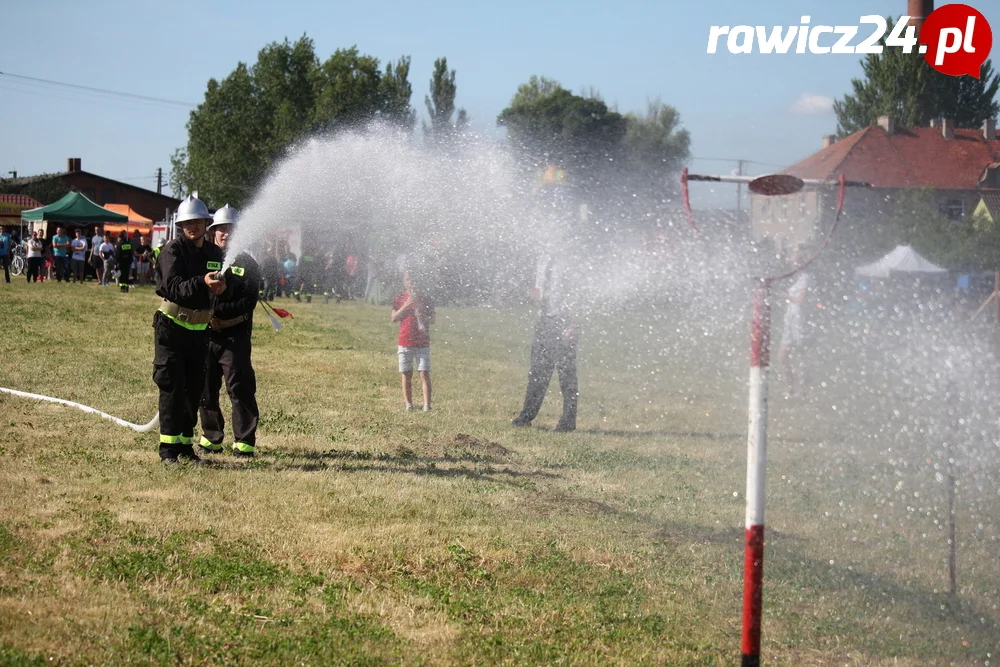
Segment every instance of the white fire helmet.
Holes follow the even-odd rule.
[[[212,224],[209,225],[209,229],[223,225],[234,225],[238,220],[240,214],[238,210],[232,207],[227,203],[224,207],[216,211]]]
[[[204,202],[197,198],[197,191],[182,201],[178,208],[175,220],[175,224],[179,225],[186,221],[203,219],[211,221],[212,217],[207,207]]]

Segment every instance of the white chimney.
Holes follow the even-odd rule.
[[[826,148],[832,145],[836,142],[836,135],[824,135],[822,138],[822,148]]]
[[[886,133],[890,135],[894,134],[895,125],[893,117],[889,116],[878,116],[878,125],[884,129]]]
[[[996,140],[996,121],[993,119],[988,119],[983,122],[982,128],[984,139],[988,141]]]
[[[947,139],[954,139],[954,119],[942,119],[942,136]]]

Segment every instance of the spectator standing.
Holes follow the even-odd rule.
[[[805,321],[806,314],[804,312],[809,292],[813,285],[812,275],[806,271],[798,273],[797,280],[790,286],[786,299],[787,307],[784,315],[779,355],[779,365],[787,382],[787,397],[802,395],[806,389],[804,346],[806,342]],[[806,255],[803,250],[796,250],[789,259],[794,266],[804,261]]]
[[[66,235],[63,227],[58,227],[56,234],[52,239],[52,254],[54,261],[54,265],[57,282],[61,282],[65,279],[69,283],[70,275],[69,253],[70,245],[70,238]]]
[[[100,254],[100,248],[105,239],[99,227],[95,227],[94,234],[91,240],[90,259],[96,278],[99,283],[103,283],[104,262]]]
[[[0,228],[0,266],[2,266],[4,273],[5,283],[11,283],[9,270],[12,242],[11,236],[4,228]]]
[[[75,230],[75,238],[71,241],[70,245],[72,253],[70,262],[72,277],[74,282],[83,283],[86,275],[86,266],[87,242],[82,229],[79,228]]]
[[[27,260],[27,271],[26,276],[28,282],[38,282],[42,264],[42,259],[43,243],[38,237],[38,231],[33,231],[30,239],[26,242]]]
[[[98,255],[100,259],[102,268],[101,271],[102,278],[101,283],[102,286],[107,286],[109,282],[113,279],[113,274],[115,267],[115,246],[110,243],[110,239],[106,238],[98,248]]]
[[[294,254],[290,253],[283,263],[284,271],[284,296],[287,298],[293,296],[293,292],[296,279],[297,269],[297,262]]]
[[[144,286],[148,281],[150,273],[150,263],[152,251],[145,236],[141,236],[138,245],[135,249],[136,267],[136,275],[137,281],[140,286]]]
[[[415,362],[421,379],[424,405],[422,410],[431,411],[430,346],[429,329],[435,318],[434,306],[425,294],[420,293],[415,289],[410,272],[406,271],[404,275],[404,290],[394,296],[391,321],[400,323],[397,352],[406,411],[413,411],[412,394],[412,376]]]
[[[282,276],[282,267],[278,259],[276,247],[268,247],[262,260],[261,265],[261,269],[263,274],[264,288],[263,301],[272,301],[276,296],[280,296],[280,284]]]
[[[134,284],[138,282],[138,249],[141,244],[142,236],[140,230],[134,230],[132,235],[129,240],[133,250],[133,255],[131,267],[130,284]]]
[[[537,264],[535,288],[532,297],[540,306],[536,321],[534,338],[530,355],[530,367],[523,408],[512,424],[520,427],[529,426],[538,414],[554,371],[558,370],[560,387],[563,401],[562,414],[555,429],[558,433],[576,430],[578,394],[577,365],[577,314],[573,304],[573,290],[579,287],[570,274],[570,265],[566,256],[560,252],[554,256],[543,255]]]

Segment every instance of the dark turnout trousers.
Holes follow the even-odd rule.
[[[160,458],[176,458],[178,452],[191,451],[198,417],[198,404],[204,383],[206,351],[208,335],[206,330],[190,330],[172,321],[160,312],[155,312],[154,317],[154,368],[153,379],[159,389],[160,445]]]
[[[251,455],[254,450],[259,411],[256,399],[256,378],[251,363],[251,328],[246,323],[232,327],[235,333],[226,336],[227,330],[211,333],[208,345],[206,380],[202,393],[199,411],[203,435],[201,446],[214,451],[220,451],[224,435],[225,420],[219,403],[220,391],[224,379],[232,405],[233,417],[234,451]]]
[[[535,335],[531,350],[531,363],[524,405],[518,420],[524,422],[530,422],[535,419],[543,403],[548,386],[554,371],[558,370],[560,387],[563,400],[563,410],[557,429],[573,430],[576,426],[578,388],[576,362],[577,348],[577,337],[575,332],[568,337],[563,335],[568,323],[560,317],[541,315],[536,322]]]

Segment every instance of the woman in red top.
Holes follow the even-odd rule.
[[[398,339],[398,356],[404,399],[407,411],[413,411],[412,394],[412,374],[415,360],[421,379],[424,404],[423,411],[431,411],[430,353],[429,328],[435,317],[433,305],[426,296],[417,292],[414,288],[409,271],[404,273],[404,291],[396,294],[393,300],[391,322],[400,322],[400,329]]]

